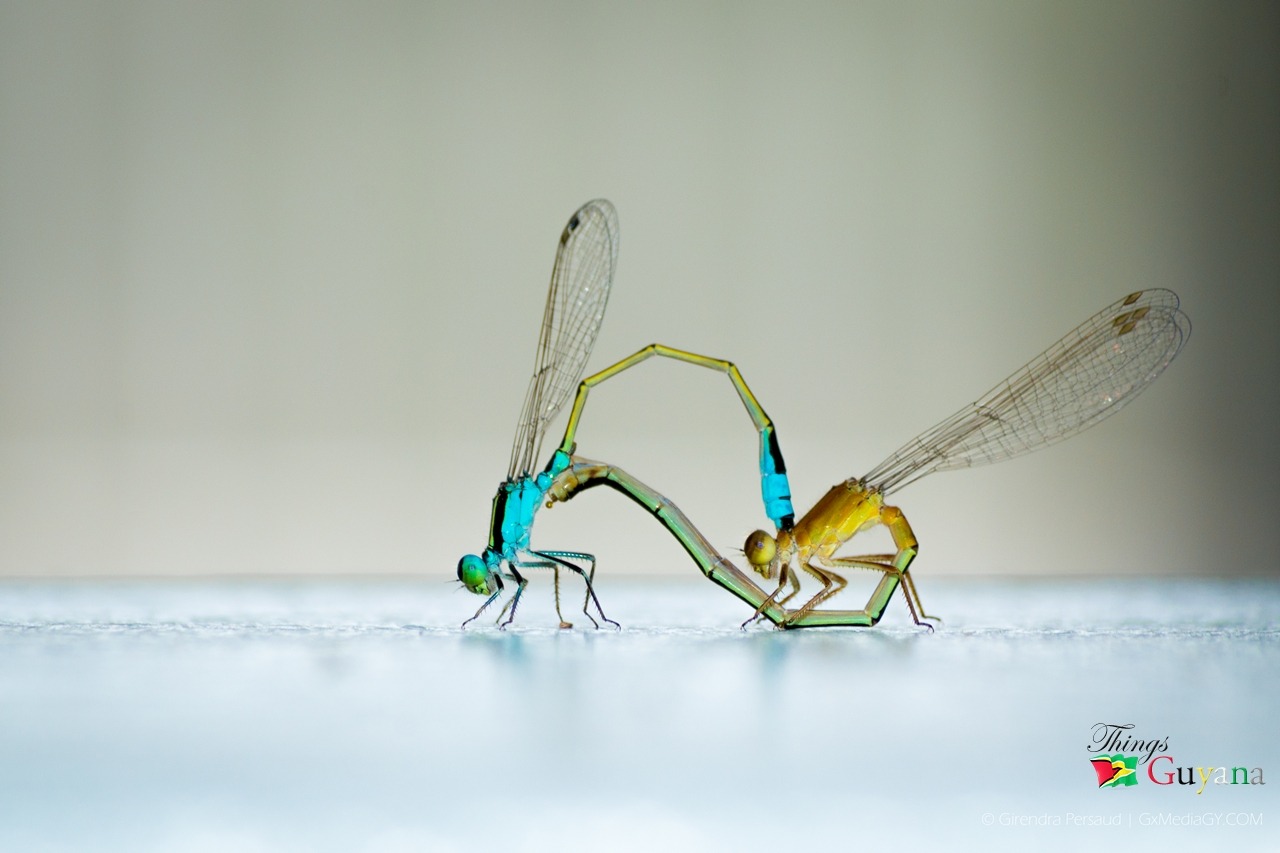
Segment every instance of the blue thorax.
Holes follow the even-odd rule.
[[[501,560],[514,561],[518,552],[530,550],[530,538],[535,514],[556,476],[570,466],[569,455],[557,449],[544,470],[536,475],[526,475],[503,482],[499,487],[492,504],[489,544],[484,555],[485,563],[495,569]]]

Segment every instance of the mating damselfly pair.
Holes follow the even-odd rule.
[[[884,501],[888,495],[931,473],[1012,459],[1068,438],[1114,414],[1151,384],[1175,357],[1190,334],[1190,323],[1173,291],[1157,288],[1131,293],[1095,314],[975,401],[900,447],[867,473],[835,484],[799,521],[795,518],[786,468],[775,427],[733,363],[656,344],[582,380],[582,376],[601,325],[616,270],[619,234],[617,213],[607,200],[594,200],[575,211],[560,236],[531,379],[517,426],[507,474],[493,499],[488,543],[481,555],[467,555],[458,563],[458,581],[487,600],[463,626],[477,618],[513,585],[514,589],[496,618],[501,628],[513,621],[531,569],[552,569],[560,625],[570,627],[560,611],[560,570],[571,572],[584,581],[583,613],[599,627],[589,608],[608,623],[595,591],[595,556],[583,552],[534,548],[531,539],[536,511],[595,486],[608,485],[642,506],[674,535],[705,575],[755,609],[745,623],[761,617],[783,628],[875,625],[899,587],[915,623],[929,626],[910,572],[919,544],[903,512]],[[753,531],[742,549],[753,571],[774,583],[769,591],[719,553],[670,500],[615,466],[577,456],[576,434],[590,389],[655,355],[722,372],[730,378],[760,438],[761,497],[775,532]],[[846,587],[845,573],[852,568],[880,572],[880,580],[863,609],[837,610],[822,606]],[[855,534],[883,525],[892,537],[894,553],[842,556],[838,553]],[[543,468],[537,468],[545,432],[576,386],[577,393],[563,438]],[[786,607],[800,597],[802,572],[821,586],[797,607]]]

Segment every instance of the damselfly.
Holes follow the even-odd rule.
[[[555,572],[555,600],[562,627],[570,627],[560,612],[559,568],[566,568],[584,577],[587,588],[583,612],[595,623],[587,609],[593,601],[601,618],[616,625],[603,614],[593,588],[595,557],[585,552],[533,549],[530,544],[534,515],[542,502],[553,503],[547,493],[554,479],[573,464],[578,426],[592,388],[657,355],[726,374],[759,435],[761,492],[767,516],[779,527],[790,527],[794,519],[785,464],[772,422],[733,363],[656,344],[651,345],[581,381],[561,444],[542,471],[531,473],[547,426],[563,406],[570,390],[580,378],[602,321],[616,263],[618,230],[616,214],[609,202],[597,199],[576,212],[562,234],[545,311],[534,372],[516,432],[507,479],[499,487],[492,504],[489,544],[482,555],[465,555],[458,564],[458,578],[469,590],[489,597],[465,625],[480,615],[505,589],[504,578],[516,584],[516,592],[497,617],[502,625],[510,624],[527,581],[519,569],[550,568]],[[634,480],[639,490],[653,491]],[[748,575],[740,578],[752,586]]]
[[[482,555],[466,555],[458,562],[457,578],[469,590],[488,598],[465,625],[476,618],[505,591],[504,579],[515,582],[516,591],[497,616],[503,626],[512,622],[527,581],[521,569],[550,568],[555,572],[556,609],[563,627],[569,627],[559,609],[559,568],[565,568],[583,577],[588,589],[583,612],[594,622],[587,608],[593,600],[602,619],[607,621],[591,586],[596,558],[589,554],[574,551],[533,549],[530,540],[534,516],[555,476],[569,466],[569,455],[557,450],[541,472],[534,469],[545,431],[581,378],[604,316],[616,268],[619,234],[617,214],[609,201],[598,199],[587,203],[574,213],[561,233],[542,322],[533,371],[517,426],[506,479],[499,486],[492,503],[489,539]],[[589,564],[586,571],[578,562]]]
[[[834,485],[797,523],[790,516],[774,517],[776,536],[758,529],[748,536],[743,550],[751,566],[766,579],[778,578],[775,590],[767,595],[711,546],[674,504],[614,466],[576,458],[555,477],[548,494],[552,501],[566,500],[583,489],[602,484],[613,486],[651,511],[683,545],[706,576],[757,608],[754,617],[764,616],[783,628],[876,624],[899,585],[915,623],[931,618],[924,613],[909,570],[920,546],[902,510],[884,503],[885,496],[935,471],[972,467],[1013,458],[1068,438],[1114,414],[1149,386],[1178,354],[1192,328],[1173,291],[1154,289],[1133,293],[1094,315],[972,404],[903,445],[863,476]],[[867,568],[883,575],[864,608],[856,610],[824,610],[819,607],[847,585],[841,571]],[[856,535],[882,524],[890,532],[896,552],[842,558],[835,553]],[[799,569],[818,580],[822,588],[797,609],[789,610],[784,606],[800,592]]]

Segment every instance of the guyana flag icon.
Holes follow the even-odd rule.
[[[1108,756],[1101,756],[1091,759],[1091,763],[1097,776],[1099,788],[1104,787],[1133,786],[1137,784],[1136,766],[1138,760],[1137,756],[1127,756],[1120,754]]]

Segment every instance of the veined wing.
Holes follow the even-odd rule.
[[[935,471],[970,467],[1010,459],[1070,437],[1112,415],[1152,383],[1179,352],[1192,330],[1189,318],[1179,310],[1178,296],[1165,288],[1132,293],[1093,316],[978,400],[901,447],[863,478],[866,483],[887,493]]]
[[[542,323],[534,369],[516,431],[508,473],[508,478],[530,473],[540,453],[541,441],[548,424],[563,406],[569,395],[580,381],[603,319],[616,267],[619,233],[617,214],[610,201],[599,199],[586,203],[573,214],[561,234]]]

